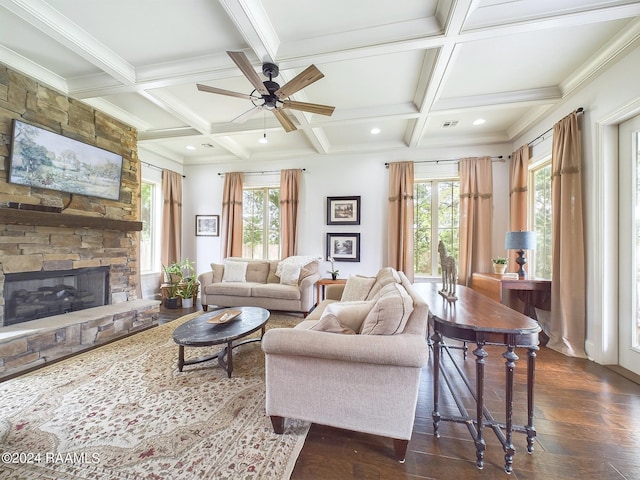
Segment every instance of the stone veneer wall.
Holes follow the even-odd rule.
[[[0,206],[13,202],[60,207],[64,209],[59,215],[87,216],[121,220],[139,221],[140,193],[139,170],[140,163],[137,154],[137,130],[77,100],[68,97],[30,78],[0,65]],[[121,300],[136,299],[138,283],[137,261],[139,252],[138,232],[107,230],[92,228],[73,228],[32,225],[8,225],[0,223],[0,326],[4,315],[4,300],[2,296],[4,284],[4,274],[29,271],[63,270],[95,266],[110,266],[110,296]],[[19,119],[69,137],[123,155],[123,162],[120,201],[115,201],[12,184],[7,182],[12,119]]]
[[[78,227],[44,226],[34,220],[28,225],[15,225],[16,221],[0,221],[0,327],[4,318],[4,276],[9,273],[63,270],[96,266],[110,266],[110,305],[60,315],[0,328],[0,378],[41,365],[56,359],[157,324],[159,301],[137,299],[139,241],[137,232],[127,228],[84,227],[84,216],[114,221],[108,227],[139,221],[140,188],[136,130],[77,100],[72,99],[32,79],[0,65],[0,209],[9,202],[14,202],[63,208],[60,218],[80,218],[83,222],[54,222],[55,225],[64,224],[83,225]],[[12,119],[17,119],[122,155],[123,161],[120,200],[115,201],[11,184],[7,183]],[[19,218],[29,218],[29,211]]]

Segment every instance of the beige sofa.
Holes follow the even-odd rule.
[[[273,261],[232,257],[226,258],[224,264],[211,263],[212,270],[198,276],[201,287],[201,302],[205,312],[211,304],[222,307],[245,306],[259,306],[269,310],[299,312],[306,315],[314,305],[314,285],[320,277],[318,271],[319,263],[317,259],[311,257],[297,256],[278,261]]]
[[[262,346],[265,353],[266,385],[266,413],[270,416],[276,433],[283,433],[285,417],[351,430],[394,438],[395,459],[403,463],[413,429],[421,372],[428,360],[428,346],[426,341],[428,307],[403,273],[387,268],[380,271],[362,297],[365,301],[358,301],[348,290],[353,277],[349,278],[340,298],[348,301],[324,300],[310,316],[294,328],[269,329],[263,337]],[[336,288],[328,290],[328,296],[336,295]]]

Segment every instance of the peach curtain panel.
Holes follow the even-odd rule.
[[[413,203],[414,181],[414,162],[396,162],[389,165],[388,222],[388,265],[404,273],[412,282],[414,278],[414,207]]]
[[[223,239],[222,247],[223,249],[223,258],[234,256],[242,257],[243,213],[243,174],[240,172],[225,173],[224,180],[222,207],[222,219],[221,223]]]
[[[162,265],[166,266],[174,262],[181,260],[182,212],[182,175],[168,170],[162,170],[162,192],[163,196],[161,257]]]
[[[527,215],[528,195],[528,171],[531,149],[529,145],[524,145],[514,152],[511,157],[510,174],[510,218],[509,227],[510,231],[524,231],[528,229]],[[517,252],[512,250],[508,252],[509,263],[508,271],[517,272],[519,267],[515,261],[517,256]]]
[[[286,258],[297,254],[298,229],[297,231],[298,221],[299,194],[302,170],[300,169],[281,170],[280,183],[280,205],[281,239],[281,258]]]
[[[578,114],[574,112],[554,125],[552,153],[552,254],[553,258],[550,339],[547,346],[568,356],[587,357],[584,348],[586,336],[586,290],[583,222],[581,137]]]
[[[460,250],[458,263],[459,283],[466,286],[471,286],[472,272],[490,272],[491,262],[492,222],[493,203],[492,184],[492,161],[490,157],[460,159],[459,165],[460,187]]]

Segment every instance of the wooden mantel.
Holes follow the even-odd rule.
[[[7,208],[0,208],[0,224],[25,225],[48,226],[56,227],[79,228],[93,228],[103,230],[112,230],[125,232],[130,231],[142,231],[142,222],[81,215],[45,212]]]

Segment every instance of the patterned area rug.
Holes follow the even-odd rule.
[[[180,324],[202,313],[198,312],[0,384],[0,478],[73,480],[82,479],[111,480],[122,479],[185,480],[208,479],[289,479],[309,428],[309,423],[287,421],[285,435],[275,435],[265,411],[264,355],[257,341],[234,349],[234,375],[230,380],[215,360],[185,367],[182,373],[177,370],[178,346],[172,341],[172,332]],[[292,327],[299,319],[291,316],[272,314],[267,328]],[[219,347],[185,348],[185,359],[217,352]]]

